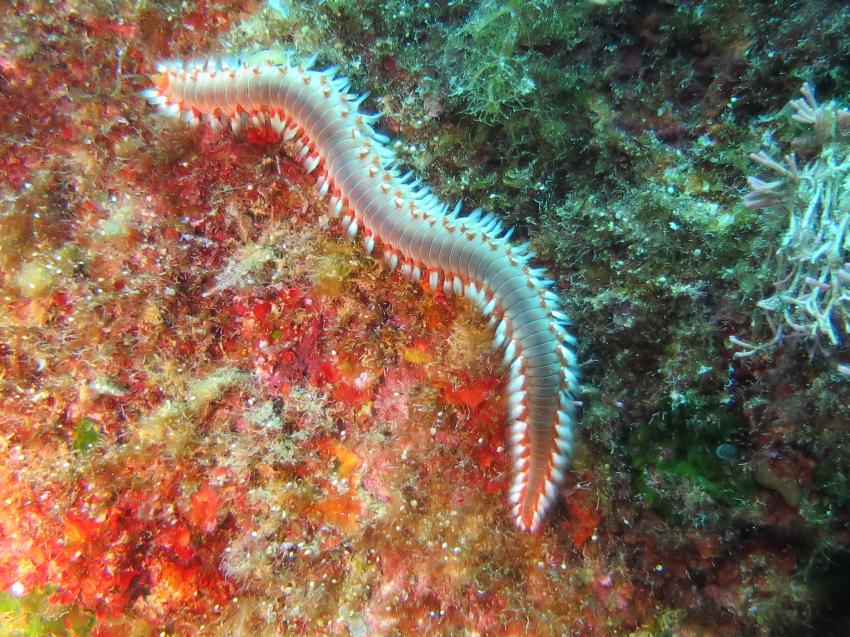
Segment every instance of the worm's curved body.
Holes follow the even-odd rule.
[[[236,62],[164,63],[145,97],[165,112],[196,126],[203,118],[215,129],[229,125],[237,132],[242,126],[270,124],[285,140],[295,140],[298,155],[308,173],[316,173],[322,195],[329,195],[332,214],[341,215],[350,238],[361,232],[368,253],[380,246],[387,264],[409,278],[427,280],[432,289],[441,286],[448,293],[464,295],[476,305],[495,327],[494,345],[503,348],[505,364],[509,367],[508,393],[511,449],[514,460],[514,480],[508,496],[516,523],[522,530],[537,531],[546,510],[555,498],[572,450],[577,372],[574,338],[566,332],[567,321],[543,271],[527,266],[532,255],[526,246],[513,246],[496,218],[479,210],[463,217],[443,203],[409,175],[400,175],[386,137],[375,132],[371,125],[377,117],[358,111],[362,99],[348,93],[348,80],[334,77],[334,70],[318,71],[290,63],[287,54],[266,52]]]

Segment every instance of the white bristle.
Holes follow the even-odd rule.
[[[509,394],[508,399],[508,405],[512,408],[517,405],[523,404],[523,403],[527,397],[527,393],[521,390]]]
[[[569,461],[569,457],[563,454],[553,450],[552,455],[552,463],[554,468],[560,470],[564,468],[568,465]]]
[[[564,456],[569,456],[572,452],[572,445],[571,441],[565,440],[561,438],[557,438],[555,443],[558,448]]]
[[[525,375],[519,375],[514,378],[507,384],[506,389],[509,394],[513,393],[521,389],[525,382]]]
[[[505,320],[501,320],[496,329],[494,338],[493,343],[493,348],[498,349],[503,344],[506,337],[507,331],[507,324]]]
[[[520,418],[524,414],[525,410],[525,406],[522,404],[518,404],[513,407],[509,412],[509,418],[515,420]]]
[[[489,317],[495,308],[496,306],[496,300],[494,296],[484,307],[482,311],[485,318]]]
[[[557,485],[559,485],[563,482],[564,478],[564,469],[553,466],[551,470],[551,478],[553,482]]]
[[[509,430],[511,434],[515,434],[519,433],[526,434],[528,426],[526,422],[520,420],[516,420],[510,427]]]
[[[304,167],[307,174],[311,173],[318,165],[321,159],[317,155],[309,157],[305,162]]]
[[[511,363],[516,355],[517,350],[518,348],[516,339],[511,339],[507,346],[505,350],[504,357],[504,363],[507,364]]]
[[[512,376],[518,375],[523,368],[525,364],[525,358],[523,355],[519,355],[513,362],[510,367],[509,371]]]

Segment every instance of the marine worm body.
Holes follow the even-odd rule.
[[[361,235],[367,253],[379,250],[390,267],[410,279],[427,281],[431,288],[467,297],[489,319],[495,331],[494,346],[502,349],[509,376],[507,384],[509,433],[514,475],[508,498],[516,524],[523,530],[536,531],[555,497],[573,448],[577,370],[574,338],[565,330],[568,323],[544,271],[527,265],[533,255],[526,245],[512,245],[497,218],[478,210],[462,216],[459,208],[443,204],[410,174],[401,174],[386,138],[371,127],[378,116],[359,112],[363,98],[350,94],[348,80],[335,77],[335,70],[312,71],[309,64],[293,64],[286,53],[263,52],[242,59],[160,64],[152,87],[142,95],[167,114],[196,126],[203,120],[216,130],[228,126],[236,132],[247,125],[270,126],[285,140],[294,140],[297,155],[307,172],[316,174],[320,195],[328,198],[331,213],[342,217],[343,227],[351,238]]]

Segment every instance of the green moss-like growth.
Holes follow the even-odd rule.
[[[57,606],[49,602],[51,591],[36,591],[20,597],[16,597],[6,591],[0,591],[0,634],[4,637],[63,637],[68,636],[85,637],[91,634],[95,624],[95,616],[73,607]]]
[[[445,53],[445,67],[457,69],[449,79],[450,95],[458,99],[468,113],[478,120],[487,123],[506,121],[515,117],[519,111],[533,111],[539,115],[552,110],[545,108],[555,92],[576,87],[576,75],[558,77],[552,73],[551,59],[561,51],[568,51],[581,42],[588,27],[589,3],[559,9],[555,3],[537,0],[530,2],[511,0],[507,2],[485,1],[475,6],[466,21],[450,34]]]
[[[736,442],[745,437],[744,422],[722,415],[722,405],[711,404],[711,398],[690,392],[684,395],[674,395],[672,409],[655,415],[650,421],[631,428],[625,445],[632,471],[635,491],[668,520],[695,526],[714,524],[727,508],[755,493],[756,488],[743,464],[739,463]]]
[[[74,449],[82,453],[89,451],[93,446],[97,444],[100,438],[100,427],[96,422],[88,418],[83,418],[75,428],[73,444]]]

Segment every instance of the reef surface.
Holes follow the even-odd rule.
[[[172,2],[12,2],[0,14],[0,635],[404,635],[749,636],[844,635],[849,622],[850,395],[846,267],[850,197],[844,193],[849,147],[842,113],[850,101],[850,12],[843,2],[466,1]],[[232,137],[158,117],[140,95],[159,60],[270,49],[291,49],[349,76],[399,155],[442,199],[492,211],[535,249],[572,321],[583,369],[576,451],[555,505],[537,535],[517,532],[506,501],[511,469],[501,357],[490,350],[491,332],[472,306],[391,273],[332,223],[314,180],[270,126]],[[769,188],[776,171],[790,153],[800,172]],[[823,224],[805,226],[807,204],[818,206]],[[814,107],[799,90],[806,81],[818,95]],[[827,113],[807,123],[805,106]]]

